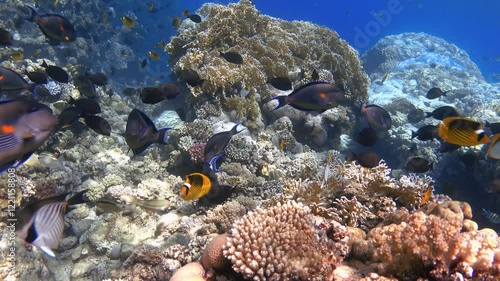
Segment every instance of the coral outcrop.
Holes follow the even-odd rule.
[[[328,238],[327,231],[319,235],[315,225],[315,219],[309,208],[293,201],[268,209],[258,209],[254,212],[249,213],[233,225],[224,248],[224,254],[232,263],[234,271],[242,273],[245,278],[256,280],[331,280],[335,264],[341,261],[345,254],[345,248],[335,246],[336,241],[340,244],[346,243],[345,239],[345,232],[337,229],[329,233],[337,233]]]
[[[198,97],[203,93],[209,93],[219,100],[234,93],[238,94],[242,88],[250,89],[250,94],[246,100],[235,97],[227,100],[227,107],[233,106],[237,109],[236,116],[240,118],[245,117],[254,121],[260,117],[257,103],[260,96],[270,98],[271,94],[266,85],[267,80],[274,77],[287,77],[292,73],[301,69],[309,74],[314,68],[329,73],[332,80],[343,85],[350,100],[365,99],[368,85],[368,79],[362,70],[356,51],[340,38],[337,33],[327,28],[300,21],[288,22],[260,14],[249,0],[245,0],[226,6],[205,3],[198,12],[206,18],[198,25],[181,27],[179,34],[171,40],[166,49],[170,53],[169,64],[179,78],[189,71],[196,71],[204,82],[201,87],[191,87],[191,94]],[[237,52],[243,56],[243,64],[237,65],[226,61],[219,53],[228,51]],[[307,82],[310,78],[295,76],[293,81],[299,85]],[[252,89],[256,89],[259,95],[255,95]]]
[[[373,250],[373,260],[380,263],[378,268],[381,273],[399,276],[410,276],[422,267],[431,267],[440,264],[444,265],[446,269],[457,271],[469,278],[482,272],[486,272],[493,268],[500,269],[500,239],[494,230],[485,229],[468,232],[460,232],[462,225],[462,220],[458,219],[452,220],[447,220],[434,215],[426,215],[420,211],[409,216],[407,221],[396,224],[392,224],[374,229],[369,232],[367,239],[369,245]]]

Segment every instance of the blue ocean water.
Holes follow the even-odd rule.
[[[441,38],[456,45],[467,52],[473,61],[477,64],[486,80],[490,82],[500,82],[500,78],[493,75],[500,73],[500,21],[497,16],[500,9],[500,1],[488,0],[474,2],[462,0],[457,1],[405,0],[358,0],[324,1],[314,0],[308,1],[254,0],[257,9],[264,14],[287,20],[303,20],[326,26],[338,32],[341,38],[347,41],[362,54],[384,36],[399,34],[405,32],[424,32]],[[194,11],[206,1],[187,1],[175,4]],[[226,4],[238,1],[213,1],[220,4]]]

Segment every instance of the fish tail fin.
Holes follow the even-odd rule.
[[[235,135],[243,131],[244,129],[244,128],[240,130],[237,129],[238,126],[244,123],[242,121],[238,121],[240,122],[237,122],[231,130],[231,134],[234,135]]]
[[[40,97],[38,93],[37,94],[37,89],[39,85],[35,83],[31,83],[27,85],[26,86],[26,90],[27,90],[33,94],[38,97]]]
[[[418,133],[414,131],[411,131],[411,139],[413,139],[418,136]]]
[[[278,101],[278,105],[272,110],[274,110],[278,109],[288,104],[287,101],[287,96],[277,96],[273,98],[269,101],[276,100]]]
[[[170,127],[166,127],[161,129],[155,134],[157,134],[155,142],[162,144],[165,144],[166,142],[168,129],[169,130],[172,128]]]
[[[28,7],[30,11],[30,13],[26,19],[29,21],[35,21],[35,20],[38,15],[38,14],[35,8],[31,7],[33,6],[26,5],[27,9]]]
[[[428,118],[432,116],[432,113],[430,112],[425,112],[425,118]]]

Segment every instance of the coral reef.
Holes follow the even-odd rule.
[[[241,272],[245,278],[251,278],[255,280],[330,280],[336,263],[341,261],[343,256],[342,250],[335,253],[334,249],[343,248],[331,245],[337,242],[342,243],[345,233],[339,232],[337,237],[330,239],[327,235],[319,236],[314,226],[314,219],[309,208],[293,201],[269,209],[258,209],[254,212],[249,213],[233,225],[224,248],[224,254],[232,263],[233,269],[237,272]]]
[[[191,94],[198,97],[203,93],[210,93],[219,100],[229,98],[223,103],[225,107],[236,109],[236,117],[257,121],[260,115],[256,103],[262,98],[271,96],[266,83],[269,77],[281,77],[286,76],[295,69],[309,70],[315,68],[330,73],[332,80],[345,86],[350,100],[365,99],[368,81],[361,67],[356,51],[343,40],[338,38],[338,34],[328,29],[306,22],[288,22],[262,15],[255,8],[250,1],[245,0],[226,6],[206,4],[198,11],[206,19],[196,26],[186,26],[180,30],[179,35],[172,38],[166,49],[170,53],[169,64],[179,78],[186,72],[194,70],[205,80],[201,88],[191,87]],[[243,64],[239,66],[226,61],[218,53],[227,51],[238,52],[243,56]],[[259,95],[248,95],[244,101],[238,97],[227,97],[233,93],[245,89],[258,89]],[[312,46],[309,42],[316,42]],[[247,24],[251,22],[260,24]]]
[[[373,260],[380,263],[377,269],[384,274],[393,274],[400,277],[405,276],[415,276],[415,271],[422,267],[440,263],[450,270],[457,270],[466,277],[470,278],[478,273],[487,271],[494,267],[498,268],[500,264],[498,257],[500,253],[500,240],[496,233],[490,229],[468,232],[460,232],[462,225],[462,220],[458,219],[452,220],[447,220],[434,215],[426,215],[420,211],[410,215],[407,221],[399,224],[393,224],[373,229],[368,233],[367,242],[373,253]]]

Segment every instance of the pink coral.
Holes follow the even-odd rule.
[[[204,160],[204,151],[206,144],[206,142],[199,142],[194,144],[188,149],[188,151],[189,155],[192,162],[195,163],[202,163]]]

